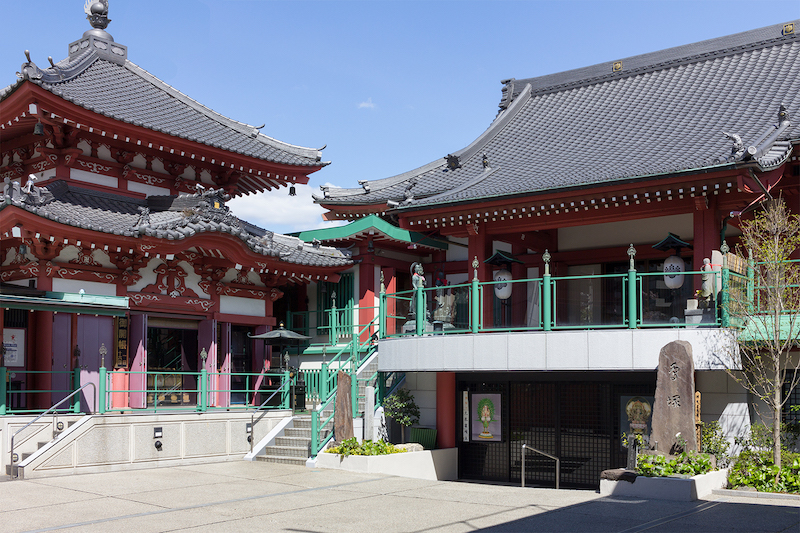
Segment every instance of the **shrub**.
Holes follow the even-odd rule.
[[[407,389],[399,389],[391,395],[384,399],[383,404],[384,412],[385,416],[394,420],[403,427],[411,426],[419,421],[420,412],[419,408],[415,402],[412,394]],[[401,440],[404,440],[404,436]]]
[[[706,473],[711,471],[711,459],[709,454],[689,452],[684,452],[672,458],[660,455],[638,454],[638,461],[637,472],[641,475],[648,477],[663,477],[675,475],[685,475],[692,476]]]
[[[730,444],[723,435],[719,421],[713,421],[708,423],[701,423],[701,441],[700,452],[710,454],[716,457],[718,467],[727,467],[731,460],[727,454]]]
[[[339,446],[329,448],[325,453],[330,453],[339,454],[343,456],[356,455],[368,456],[385,455],[397,453],[403,453],[407,450],[395,447],[393,444],[382,441],[377,441],[365,440],[360,444],[355,437],[343,441]]]
[[[782,469],[775,466],[771,449],[763,450],[750,450],[742,451],[732,468],[728,481],[730,488],[751,487],[762,492],[781,492],[800,493],[800,454],[790,452],[786,450],[782,450]]]

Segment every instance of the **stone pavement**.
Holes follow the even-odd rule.
[[[311,532],[461,532],[474,531],[503,532],[533,531],[582,532],[800,532],[800,502],[723,495],[696,502],[675,502],[602,497],[591,491],[540,489],[457,482],[438,482],[257,462],[235,461],[219,463],[110,473],[77,475],[0,483],[0,530],[4,533],[35,531],[107,532],[251,532],[274,531]]]

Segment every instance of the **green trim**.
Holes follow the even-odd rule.
[[[774,314],[759,314],[748,317],[747,322],[740,332],[739,339],[745,342],[770,342],[774,341]],[[793,339],[797,340],[800,333],[800,321],[797,316],[786,314],[782,314],[779,318],[778,331],[779,339],[781,342]]]
[[[424,246],[428,248],[447,250],[449,245],[445,242],[432,239],[421,233],[402,229],[395,226],[375,215],[370,215],[342,226],[304,231],[294,235],[306,242],[316,239],[323,241],[340,240],[348,238],[367,230],[373,229],[396,241]]]
[[[43,297],[12,295],[0,295],[0,308],[49,311],[72,313],[85,313],[108,316],[124,316],[129,308],[129,297],[122,297],[54,292],[46,292]]]

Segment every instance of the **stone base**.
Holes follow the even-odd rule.
[[[600,479],[600,496],[617,496],[678,501],[693,501],[711,494],[713,490],[725,487],[727,483],[728,470],[718,470],[689,478],[655,477],[636,476],[634,481],[622,480]]]
[[[714,309],[687,309],[684,311],[685,317],[685,321],[688,327],[696,327],[700,324],[716,324],[716,319]]]

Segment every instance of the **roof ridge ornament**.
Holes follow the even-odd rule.
[[[86,0],[84,7],[84,10],[91,25],[94,29],[105,30],[111,21],[108,17],[108,12],[109,8],[108,4],[108,0]]]

